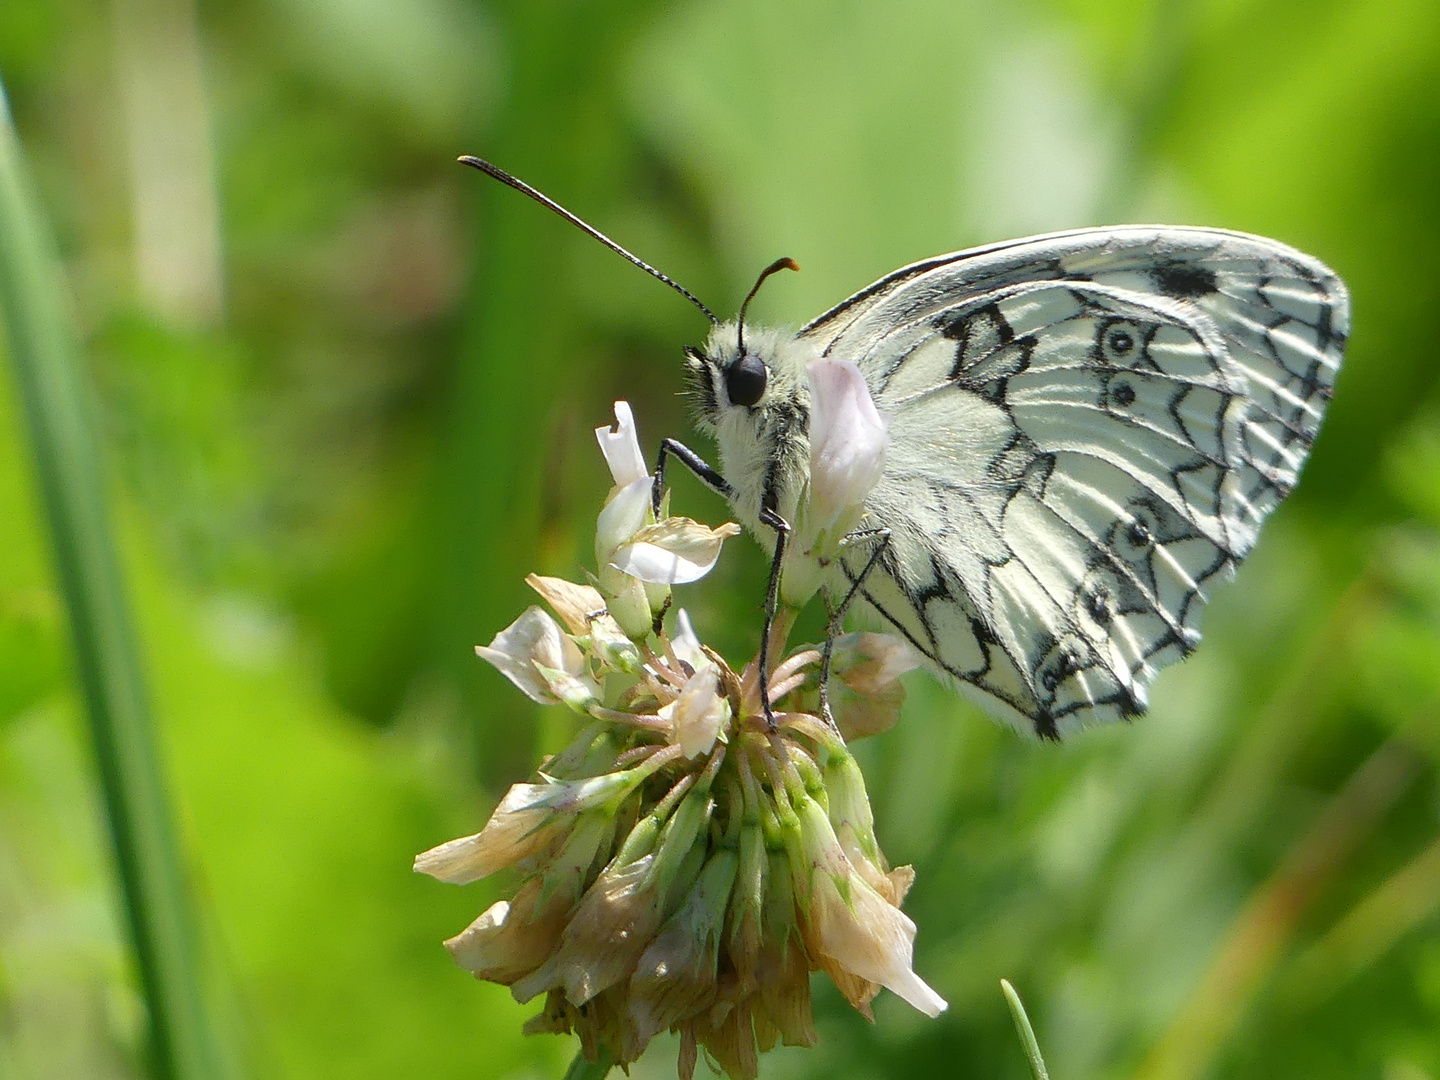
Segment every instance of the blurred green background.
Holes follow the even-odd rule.
[[[225,1041],[246,1076],[555,1078],[574,1047],[518,1033],[531,1008],[464,976],[438,945],[497,895],[412,876],[413,853],[476,827],[570,721],[532,707],[471,653],[527,604],[525,572],[576,574],[607,482],[590,433],[620,395],[635,403],[645,444],[686,431],[678,351],[708,329],[690,306],[517,195],[452,162],[479,152],[548,191],[728,314],[766,261],[789,254],[804,266],[760,295],[760,316],[797,325],[900,263],[974,243],[1060,227],[1136,219],[1206,224],[1270,234],[1323,258],[1347,279],[1355,302],[1353,345],[1311,466],[1236,582],[1214,598],[1200,655],[1159,679],[1148,719],[1053,747],[1022,741],[920,679],[900,727],[861,748],[886,850],[920,875],[907,907],[920,926],[916,967],[952,1004],[936,1022],[883,995],[872,1027],[817,980],[820,1048],[769,1055],[764,1077],[968,1076],[1017,1080],[1027,1072],[996,982],[1008,975],[1026,998],[1055,1078],[1440,1078],[1440,403],[1434,325],[1440,303],[1440,10],[1433,0],[1093,0],[662,3],[645,0],[2,0],[0,71],[63,257],[100,411],[113,500],[188,868],[196,884]],[[0,383],[0,1076],[140,1077],[145,1024],[31,462],[9,372]],[[763,560],[742,540],[687,603],[702,634],[736,658],[753,648]],[[677,480],[676,506],[718,522],[724,506],[689,480]],[[673,1075],[673,1043],[659,1042],[633,1072],[643,1079]]]

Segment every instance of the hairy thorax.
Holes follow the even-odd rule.
[[[720,471],[732,489],[730,502],[738,519],[768,548],[773,542],[773,531],[760,525],[759,515],[766,490],[776,495],[775,510],[792,524],[808,483],[810,394],[805,376],[806,364],[818,354],[814,344],[796,338],[791,331],[747,326],[744,332],[745,353],[759,357],[769,371],[765,394],[755,405],[733,405],[727,396],[723,372],[740,355],[737,328],[733,322],[715,326],[704,348],[688,354],[697,427],[715,436],[719,450]]]

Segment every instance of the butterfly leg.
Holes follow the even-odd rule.
[[[703,483],[712,490],[728,499],[732,493],[731,487],[721,474],[696,453],[677,440],[666,438],[661,442],[656,465],[652,490],[652,508],[658,520],[664,491],[667,460],[667,455],[672,456],[681,462]]]
[[[891,537],[891,530],[883,527],[852,532],[841,541],[842,546],[850,546],[860,542],[873,541],[874,546],[867,561],[861,571],[852,581],[849,589],[839,605],[828,613],[828,619],[825,642],[822,651],[819,688],[822,719],[834,729],[836,725],[829,704],[828,685],[835,641],[838,636],[844,616],[858,594],[866,578],[877,563],[887,547]],[[826,603],[829,609],[828,597]]]
[[[667,455],[675,457],[709,488],[728,499],[731,494],[730,486],[720,473],[706,462],[695,452],[676,440],[667,438],[662,440],[657,457],[657,464],[653,474],[652,495],[652,509],[657,521],[660,516],[665,486]],[[672,600],[667,598],[664,608],[655,615],[654,628],[655,634],[660,635],[664,615]]]
[[[758,516],[760,522],[776,531],[776,540],[767,587],[764,622],[757,663],[758,689],[761,705],[769,730],[773,732],[778,729],[769,695],[770,657],[770,640],[778,610],[781,569],[791,528],[790,524],[774,509],[773,498],[768,494]]]
[[[767,587],[764,624],[757,665],[759,694],[762,708],[769,730],[778,729],[769,697],[770,641],[778,610],[781,567],[791,526],[775,509],[776,496],[774,492],[767,492],[759,516],[761,523],[776,530],[777,536]],[[658,519],[663,495],[667,456],[676,458],[710,489],[728,498],[732,496],[732,488],[722,475],[693,451],[676,440],[667,438],[662,441],[654,474],[655,480],[652,490],[653,509]]]

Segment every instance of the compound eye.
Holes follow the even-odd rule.
[[[746,355],[733,362],[725,373],[725,383],[727,396],[732,404],[740,406],[752,406],[758,403],[765,393],[768,379],[768,370],[765,365],[756,355]]]

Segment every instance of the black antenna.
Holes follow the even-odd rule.
[[[457,158],[460,163],[473,167],[535,200],[643,270],[660,280],[690,301],[716,326],[721,322],[707,306],[693,294],[668,276],[646,263],[568,210],[536,189],[494,165],[477,157],[467,155]]]
[[[745,315],[749,304],[767,278],[781,270],[800,271],[799,265],[791,257],[782,257],[771,264],[763,270],[742,304],[739,313],[737,321],[737,358],[745,355],[743,340],[743,331]]]

